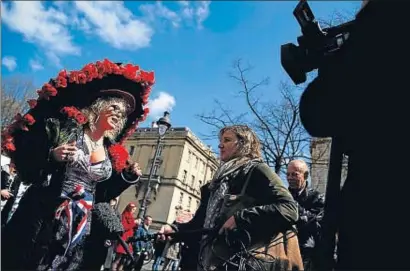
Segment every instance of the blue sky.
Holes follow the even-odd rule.
[[[202,1],[190,2],[186,1],[172,2],[111,2],[107,1],[43,2],[15,1],[17,2],[1,2],[2,18],[2,59],[1,74],[3,78],[15,74],[22,74],[33,79],[37,87],[57,74],[60,69],[79,69],[85,64],[106,58],[118,62],[131,62],[139,65],[146,70],[154,70],[156,74],[156,83],[151,98],[152,117],[157,117],[165,110],[171,110],[172,125],[176,127],[189,127],[197,136],[207,132],[210,128],[199,121],[195,115],[212,109],[214,99],[218,99],[225,103],[237,113],[244,109],[243,100],[233,97],[239,86],[228,77],[232,62],[239,57],[255,66],[250,78],[256,80],[270,76],[270,85],[260,90],[266,99],[278,99],[278,93],[274,91],[279,81],[288,79],[280,64],[280,44],[295,42],[300,33],[299,27],[292,14],[297,1],[245,2],[208,2]],[[336,10],[349,12],[358,7],[360,2],[315,1],[310,4],[317,18],[327,18]],[[215,141],[209,142],[215,146]]]

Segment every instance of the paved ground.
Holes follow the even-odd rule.
[[[151,271],[152,269],[152,262],[149,263],[143,266],[141,271]]]

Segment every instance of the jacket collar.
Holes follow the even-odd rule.
[[[308,188],[309,184],[307,180],[306,183],[306,184],[304,188],[300,191],[294,190],[296,189],[292,189],[289,187],[288,189],[291,193],[294,198],[298,198],[301,197],[303,198],[308,196]]]

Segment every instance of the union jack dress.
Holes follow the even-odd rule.
[[[91,210],[93,206],[95,192],[97,183],[109,179],[112,173],[111,163],[107,154],[105,160],[95,164],[90,163],[90,156],[86,148],[85,144],[78,144],[77,147],[80,147],[72,161],[66,164],[65,176],[62,185],[62,192],[60,196],[60,203],[55,211],[53,224],[54,230],[52,245],[53,249],[49,249],[48,255],[44,259],[39,270],[68,270],[77,269],[82,257],[83,252],[82,249],[84,245],[86,236],[90,234],[91,214]]]

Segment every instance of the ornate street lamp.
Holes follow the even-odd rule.
[[[158,136],[155,153],[151,166],[149,175],[147,188],[145,192],[144,197],[140,206],[139,211],[138,217],[141,218],[145,217],[147,209],[147,202],[150,196],[152,189],[151,181],[153,176],[155,166],[157,158],[159,154],[159,148],[160,144],[166,133],[169,129],[171,125],[169,117],[170,113],[166,111],[165,113],[164,111],[164,116],[159,119],[156,123],[158,126]]]

